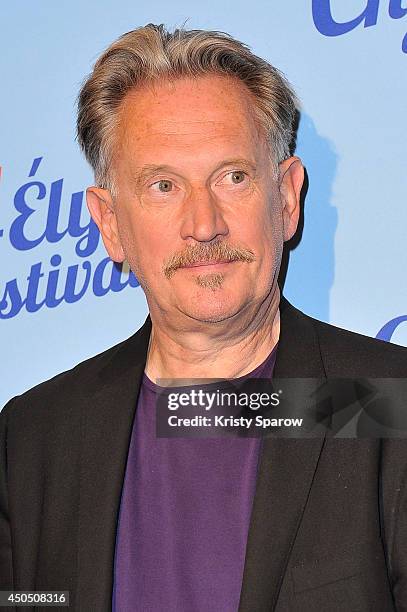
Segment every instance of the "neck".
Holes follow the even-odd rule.
[[[278,342],[280,331],[280,318],[279,311],[280,293],[278,285],[255,310],[248,311],[231,320],[217,324],[215,333],[213,324],[208,324],[210,333],[200,326],[198,330],[194,327],[180,329],[174,328],[169,320],[154,320],[152,315],[152,327],[145,371],[146,375],[155,383],[157,379],[198,378],[235,378],[249,373],[264,361]]]

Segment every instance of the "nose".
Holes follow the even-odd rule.
[[[219,236],[226,236],[229,232],[228,227],[223,216],[220,206],[210,189],[206,187],[203,187],[194,189],[184,203],[183,212],[182,210],[183,219],[181,227],[181,237],[186,240],[191,238],[199,242],[204,242],[211,241]]]

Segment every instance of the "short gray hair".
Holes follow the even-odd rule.
[[[271,157],[276,166],[290,156],[295,130],[297,99],[290,85],[281,72],[265,60],[253,54],[248,46],[224,32],[215,31],[175,29],[172,33],[168,31],[163,24],[157,25],[151,23],[124,34],[109,46],[96,62],[92,72],[83,85],[78,97],[77,137],[80,146],[94,171],[96,185],[115,191],[111,169],[114,152],[114,135],[121,102],[130,90],[148,83],[164,79],[173,80],[184,77],[196,77],[214,74],[235,77],[245,84],[253,99],[254,115],[267,140]]]

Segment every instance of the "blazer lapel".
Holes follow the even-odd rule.
[[[82,445],[80,491],[78,556],[78,584],[75,608],[84,612],[89,610],[110,611],[112,598],[115,540],[119,507],[133,420],[145,364],[152,321],[148,318],[136,334],[120,345],[109,363],[101,369],[93,391],[89,390],[82,414]]]
[[[263,442],[248,538],[239,612],[262,612],[273,610],[276,604],[290,554],[302,516],[324,441],[323,437],[304,439],[291,439],[265,438]],[[283,297],[280,305],[281,321],[281,330],[273,378],[326,378],[317,338],[311,320],[291,306]]]

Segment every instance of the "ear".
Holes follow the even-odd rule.
[[[282,212],[283,216],[284,242],[288,240],[294,235],[297,228],[300,212],[300,196],[304,178],[304,168],[299,157],[293,156],[279,164],[279,168],[280,176],[279,185],[283,208]]]
[[[86,192],[87,206],[92,217],[99,229],[106,249],[111,259],[116,262],[124,262],[125,256],[121,243],[118,231],[117,219],[113,201],[111,194],[108,190],[96,187],[89,187]]]

